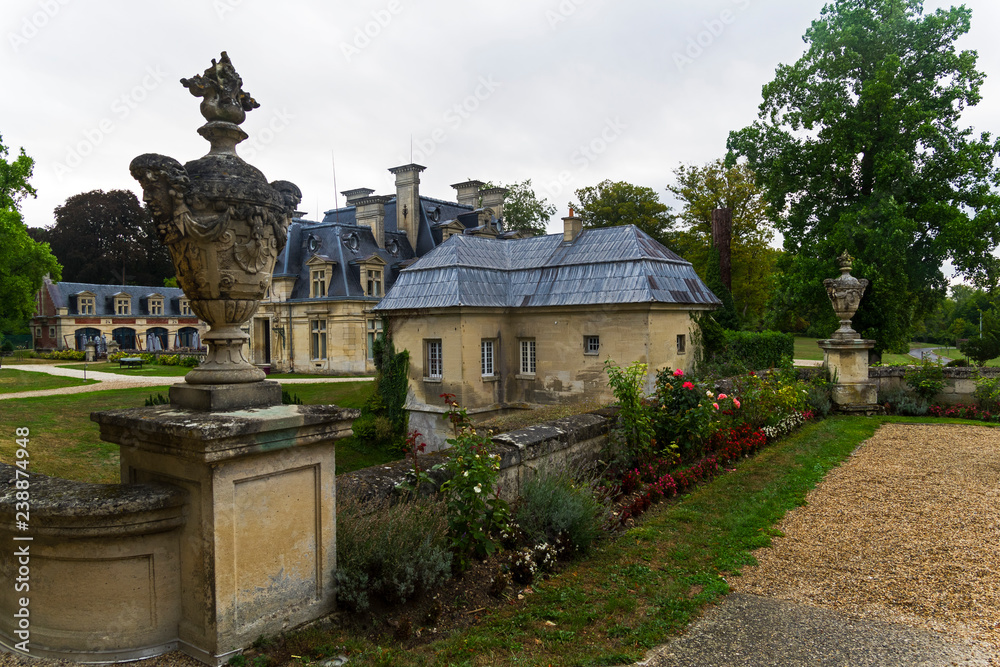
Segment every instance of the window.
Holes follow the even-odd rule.
[[[189,299],[183,298],[179,301],[180,315],[192,315],[192,312]]]
[[[115,315],[131,315],[131,301],[130,297],[115,297]]]
[[[599,336],[584,336],[584,355],[595,355],[599,354],[600,344]]]
[[[55,336],[55,327],[49,327],[49,338],[54,340]]]
[[[536,349],[534,340],[522,340],[520,343],[520,373],[523,375],[534,375],[536,371]]]
[[[425,377],[431,379],[441,379],[443,370],[442,357],[442,342],[439,340],[427,340],[425,344]]]
[[[367,270],[367,295],[380,297],[382,294],[382,270]]]
[[[315,360],[325,360],[327,357],[327,345],[326,320],[313,320],[311,323],[311,358]]]
[[[95,297],[82,296],[78,298],[78,310],[79,314],[86,314],[91,315],[95,314]]]
[[[481,345],[481,373],[483,377],[492,377],[495,375],[494,366],[494,355],[495,349],[494,344],[494,340],[482,340]]]
[[[676,340],[677,354],[684,354],[686,350],[686,337],[684,334],[676,335]]]
[[[162,298],[150,298],[148,302],[149,314],[152,315],[163,315],[163,302]]]
[[[311,273],[312,286],[311,297],[316,298],[326,296],[326,273],[325,269],[313,269]]]
[[[382,335],[383,331],[383,324],[381,319],[371,319],[367,321],[367,359],[374,359],[374,344],[378,337]]]

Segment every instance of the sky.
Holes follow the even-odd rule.
[[[666,203],[675,204],[666,189],[680,164],[703,164],[724,156],[727,134],[756,120],[762,86],[773,78],[777,65],[794,63],[806,49],[801,37],[823,7],[823,0],[464,0],[355,0],[351,1],[177,0],[156,3],[119,0],[4,0],[0,21],[0,69],[4,82],[0,106],[0,135],[12,158],[21,147],[36,161],[32,182],[39,194],[21,205],[29,226],[52,225],[53,210],[73,195],[97,189],[128,189],[142,196],[127,167],[139,153],[162,153],[186,163],[207,153],[208,143],[195,132],[203,122],[198,102],[178,81],[203,72],[225,49],[259,106],[241,127],[251,136],[237,151],[270,180],[290,180],[303,190],[302,208],[312,220],[345,201],[337,192],[365,186],[385,195],[395,191],[389,168],[415,162],[422,165],[421,195],[455,201],[451,184],[471,179],[509,184],[530,178],[537,194],[559,207],[548,231],[558,231],[575,190],[611,178],[653,188]],[[971,0],[972,29],[958,45],[979,52],[978,68],[987,74],[982,103],[964,112],[964,125],[1000,135],[1000,5],[986,0]],[[925,12],[953,3],[926,1]]]

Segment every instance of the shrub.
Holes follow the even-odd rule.
[[[738,377],[734,382],[734,393],[742,400],[741,416],[745,422],[755,427],[773,426],[789,415],[806,409],[807,390],[797,380],[791,380],[779,373],[769,373],[757,374],[752,371],[749,375]]]
[[[706,385],[693,382],[679,369],[672,371],[668,367],[657,374],[656,393],[658,408],[655,412],[655,432],[658,442],[668,446],[660,448],[660,455],[675,453],[688,460],[696,458],[704,453],[704,446],[713,433],[723,425],[726,419],[740,409],[740,402],[724,394],[715,395]]]
[[[945,385],[943,366],[924,358],[919,366],[907,370],[904,375],[905,382],[914,392],[918,396],[926,401],[928,401],[941,391]]]
[[[522,489],[521,499],[514,512],[514,518],[529,541],[534,544],[545,542],[552,544],[566,540],[575,551],[586,552],[601,532],[603,509],[587,485],[576,484],[565,474],[543,474],[536,476],[526,482]]]
[[[978,377],[975,381],[975,386],[974,397],[982,409],[992,413],[996,413],[1000,412],[1000,376],[993,377]]]
[[[901,388],[884,392],[880,392],[877,401],[883,405],[888,405],[890,411],[898,415],[911,416],[922,416],[928,414],[928,401]]]
[[[302,405],[303,403],[301,399],[295,394],[292,394],[286,390],[282,390],[282,404],[289,405]]]
[[[611,388],[619,407],[616,425],[625,460],[630,463],[643,459],[651,454],[655,446],[653,424],[649,409],[643,403],[643,391],[648,365],[637,361],[622,369],[613,360],[607,359],[604,364]]]
[[[180,358],[180,365],[188,367],[197,367],[200,363],[200,358],[197,356],[184,356]]]
[[[12,342],[8,340],[4,340],[2,344],[0,344],[0,352],[7,353],[12,353],[14,350],[14,346]]]
[[[335,573],[338,600],[356,611],[364,611],[370,606],[371,596],[375,595],[390,603],[400,603],[435,588],[450,577],[452,557],[448,550],[447,523],[444,505],[440,500],[424,499],[393,505],[383,500],[362,502],[350,497],[338,498],[337,515],[337,569]]]
[[[164,404],[169,404],[170,402],[168,398],[159,393],[154,396],[151,394],[145,401],[145,406],[148,407]]]
[[[984,366],[990,360],[1000,356],[1000,340],[991,335],[974,337],[958,344],[958,349],[970,359],[978,366]]]

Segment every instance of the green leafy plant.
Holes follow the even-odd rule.
[[[919,366],[907,370],[904,375],[905,382],[920,398],[929,401],[945,387],[945,381],[943,367],[938,363],[933,362],[925,358]]]
[[[993,376],[991,377],[976,377],[975,383],[974,397],[982,409],[992,413],[996,413],[1000,412],[1000,376]]]
[[[622,369],[612,360],[608,358],[605,362],[605,368],[613,394],[619,407],[619,411],[616,424],[623,456],[628,464],[651,457],[655,448],[655,434],[649,408],[644,403],[643,389],[648,368],[647,364],[637,361]]]
[[[396,489],[414,495],[419,494],[422,486],[428,485],[433,489],[434,483],[427,471],[420,466],[418,455],[425,451],[426,443],[420,441],[422,434],[416,431],[411,431],[408,435],[404,449],[405,456],[412,460],[413,471],[408,472],[405,480],[396,485]]]
[[[446,441],[451,447],[449,460],[443,465],[451,476],[440,488],[446,500],[450,539],[456,556],[456,566],[460,572],[467,567],[471,556],[486,557],[495,552],[496,546],[492,536],[507,527],[509,519],[509,506],[498,495],[497,483],[499,478],[500,457],[490,451],[490,437],[478,434],[468,418],[467,411],[459,405],[453,394],[441,394],[450,408],[445,416],[452,424],[454,436]]]
[[[170,402],[169,398],[166,397],[159,393],[154,396],[151,394],[145,401],[145,406],[148,407],[164,404],[169,404]]]
[[[575,551],[584,553],[600,535],[604,509],[595,497],[588,485],[575,483],[568,475],[556,473],[544,473],[531,478],[523,485],[520,500],[514,511],[514,519],[528,540],[533,544],[547,542],[552,544],[567,543]]]
[[[303,403],[301,399],[296,394],[292,394],[286,390],[282,390],[282,404],[289,405],[302,405]]]

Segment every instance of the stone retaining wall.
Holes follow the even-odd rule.
[[[951,367],[943,369],[946,384],[942,391],[933,398],[931,402],[951,405],[961,403],[974,403],[975,377],[1000,377],[1000,368]],[[916,367],[869,367],[869,378],[877,384],[879,395],[887,392],[900,390],[909,391],[904,376],[906,371]]]

